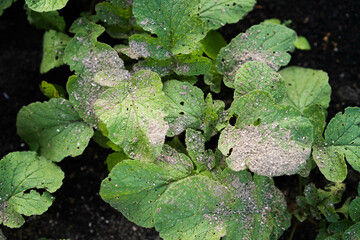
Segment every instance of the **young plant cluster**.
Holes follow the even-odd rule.
[[[74,73],[68,80],[66,88],[42,81],[41,88],[50,101],[33,103],[20,109],[17,119],[17,133],[30,146],[30,151],[10,153],[0,161],[0,223],[8,227],[20,227],[24,222],[22,215],[42,214],[52,204],[53,198],[51,194],[61,186],[64,174],[56,164],[66,157],[80,156],[92,138],[101,145],[115,151],[107,157],[109,176],[101,183],[100,196],[131,221],[142,227],[155,228],[163,239],[278,239],[291,224],[291,214],[301,221],[309,219],[323,223],[317,239],[358,239],[360,228],[359,198],[349,199],[337,210],[334,205],[341,203],[348,164],[360,172],[360,107],[350,107],[338,114],[326,125],[326,120],[331,90],[326,72],[294,66],[286,67],[298,41],[296,33],[285,25],[268,21],[253,26],[227,43],[217,30],[226,24],[237,22],[253,9],[256,0],[107,0],[95,5],[95,14],[83,13],[65,33],[65,21],[56,10],[64,7],[67,1],[26,0],[28,19],[38,28],[46,29],[43,44],[43,58],[40,69],[43,74],[66,63]],[[304,196],[298,196],[296,211],[288,212],[284,195],[274,184],[272,177],[297,174],[306,178],[314,168],[318,168],[328,181],[334,182],[323,190],[311,183],[304,187]],[[96,39],[105,32],[120,44],[111,46]],[[0,13],[11,4],[12,0],[0,3]]]

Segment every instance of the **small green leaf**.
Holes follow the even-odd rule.
[[[314,144],[318,144],[323,142],[323,134],[325,127],[326,123],[326,119],[327,113],[324,109],[324,108],[317,104],[313,104],[303,110],[303,116],[309,119],[313,126],[314,132],[313,131],[314,139]]]
[[[199,15],[202,21],[206,24],[207,28],[212,29],[217,29],[229,23],[235,23],[242,19],[246,14],[252,10],[256,2],[255,0],[222,0],[214,1],[204,0],[200,0]]]
[[[93,130],[82,121],[68,100],[58,98],[54,98],[49,101],[42,103],[37,102],[24,107],[19,111],[17,119],[17,131],[19,135],[24,141],[30,145],[30,149],[37,152],[48,159],[57,162],[68,156],[77,156],[81,154],[87,146],[93,134]]]
[[[54,198],[50,195],[62,185],[64,174],[58,166],[42,157],[38,157],[35,152],[14,152],[5,156],[0,162],[0,223],[12,228],[19,227],[25,222],[21,214],[28,216],[33,215],[38,215],[44,213],[52,203]],[[44,190],[47,190],[41,194],[37,191]]]
[[[117,152],[109,154],[105,162],[107,165],[108,171],[110,172],[115,165],[120,162],[124,160],[126,160],[130,158],[123,152]]]
[[[136,35],[130,38],[130,45],[133,49],[136,52],[144,57],[150,57],[160,59],[170,58],[171,54],[188,54],[194,50],[199,45],[199,41],[206,36],[203,22],[198,17],[198,10],[199,0],[161,0],[157,1],[139,0],[134,0],[133,7],[133,13],[138,24],[147,31],[149,31],[157,36],[156,38],[148,36],[140,41],[136,38],[136,47],[133,48],[132,43],[135,39]],[[159,53],[157,53],[156,46],[159,46]]]
[[[242,33],[235,37],[226,47],[222,48],[217,58],[217,68],[220,73],[224,74],[224,82],[226,86],[233,88],[234,79],[237,71],[241,65],[248,61],[257,61],[264,62],[274,70],[278,70],[281,66],[285,66],[289,63],[291,56],[286,52],[291,52],[295,49],[293,43],[297,34],[292,30],[282,25],[266,23],[268,24],[263,23],[251,27],[244,33]]]
[[[205,112],[204,100],[204,96],[202,90],[186,82],[182,82],[175,80],[165,81],[163,90],[165,94],[167,104],[166,111],[167,115],[165,119],[169,124],[169,130],[167,134],[169,136],[174,136],[179,134],[188,128],[198,129],[201,125]]]
[[[40,12],[47,12],[62,9],[67,4],[68,0],[25,0],[25,1],[29,8],[35,11]]]
[[[2,15],[4,10],[7,8],[8,8],[13,4],[11,3],[18,1],[16,0],[3,0],[1,1],[0,2],[0,16]]]
[[[54,68],[61,66],[64,64],[63,59],[65,48],[69,42],[71,38],[67,35],[53,30],[49,30],[51,31],[47,31],[44,35],[43,46],[43,55],[40,68],[40,73],[45,73],[49,71]]]
[[[119,57],[116,51],[106,44],[97,41],[97,37],[101,35],[105,29],[101,26],[90,22],[85,26],[77,27],[76,34],[66,47],[65,49],[64,62],[69,65],[71,70],[75,72],[78,76],[69,78],[69,81],[67,85],[67,90],[69,94],[69,99],[82,119],[93,127],[97,127],[98,121],[94,109],[94,103],[107,88],[94,81],[94,78],[96,74],[102,71],[106,72],[107,77],[113,78],[114,74],[119,81],[129,79],[129,74],[125,69],[123,61]]]
[[[130,220],[143,227],[154,227],[153,215],[154,215],[158,199],[164,192],[172,182],[186,177],[191,174],[193,168],[191,160],[185,154],[180,154],[165,144],[162,154],[158,157],[154,163],[147,162],[136,160],[124,160],[115,166],[107,178],[102,181],[100,193],[101,197]]]
[[[40,89],[44,95],[48,97],[49,98],[65,98],[66,94],[66,93],[65,89],[61,86],[56,84],[52,84],[45,81],[42,81],[41,84]]]
[[[297,107],[301,111],[305,110],[308,107],[313,104],[318,104],[325,109],[329,106],[331,92],[331,88],[328,82],[329,77],[328,77],[327,73],[321,70],[316,70],[294,66],[290,66],[280,71],[280,73],[285,81],[286,89],[288,94],[288,98],[284,99],[284,103]]]
[[[202,129],[204,133],[205,141],[209,141],[212,136],[216,135],[218,131],[217,130],[216,126],[225,122],[225,120],[223,117],[224,112],[225,104],[223,101],[219,100],[213,100],[212,95],[209,93],[205,99],[205,114],[203,122],[201,129]]]
[[[202,47],[206,55],[215,60],[221,48],[226,46],[227,44],[226,40],[223,37],[219,32],[214,30],[210,30],[207,34],[205,38],[202,40],[201,41]]]
[[[221,89],[221,85],[223,77],[222,75],[217,72],[215,63],[213,64],[209,72],[204,74],[204,82],[205,84],[210,86],[210,90],[215,93],[220,93]]]
[[[155,228],[159,231],[162,238],[170,240],[183,239],[195,240],[196,239],[220,239],[222,236],[225,239],[271,239],[270,235],[275,239],[281,235],[284,230],[289,226],[290,217],[286,210],[286,203],[280,191],[274,187],[272,180],[256,175],[253,177],[248,172],[244,171],[236,173],[225,170],[221,182],[202,175],[188,177],[173,184],[163,194],[158,201],[155,213]]]
[[[325,131],[325,143],[321,146],[314,146],[313,153],[314,159],[320,170],[329,181],[340,182],[346,178],[347,172],[347,167],[344,159],[346,156],[346,160],[355,170],[360,172],[360,108],[356,107],[347,107],[344,114],[338,113],[329,123]]]
[[[344,235],[344,240],[360,240],[360,222],[359,222],[355,224],[350,227],[345,231],[343,237]]]
[[[52,29],[57,31],[62,32],[65,30],[65,22],[64,17],[60,16],[58,11],[45,12],[41,13],[27,9],[26,14],[27,12],[27,18],[30,24],[34,25],[37,29],[51,30]]]
[[[358,197],[354,199],[351,203],[349,207],[349,213],[352,220],[356,222],[360,222],[360,198]]]
[[[241,65],[235,76],[234,85],[235,91],[234,95],[234,99],[247,93],[253,90],[264,90],[269,92],[274,99],[277,104],[286,96],[285,84],[280,74],[275,71],[265,63],[256,61],[249,61]]]
[[[300,50],[311,50],[311,47],[307,39],[303,36],[297,36],[297,37],[294,43],[295,47]]]
[[[95,103],[96,114],[99,118],[106,126],[109,133],[108,137],[113,142],[121,147],[128,156],[146,160],[154,160],[160,154],[165,138],[166,133],[169,127],[167,123],[164,119],[165,115],[163,110],[166,105],[164,93],[162,91],[163,86],[161,79],[156,73],[149,71],[140,71],[133,76],[130,81],[125,81],[119,86],[107,89]]]
[[[227,157],[227,163],[232,170],[239,171],[248,168],[252,171],[261,175],[270,176],[290,175],[298,172],[303,169],[311,152],[311,145],[313,141],[313,128],[309,120],[301,116],[300,112],[289,106],[275,105],[272,97],[267,92],[255,90],[236,100],[232,104],[230,110],[238,116],[235,128],[230,125],[221,132],[218,148]]]
[[[264,23],[277,24],[281,24],[281,20],[280,20],[276,18],[272,18],[270,19],[266,19],[263,21]]]

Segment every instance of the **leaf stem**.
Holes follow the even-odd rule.
[[[289,240],[292,240],[296,231],[297,226],[299,222],[297,219],[296,221],[293,225],[292,230],[289,237]]]

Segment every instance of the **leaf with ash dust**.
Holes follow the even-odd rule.
[[[281,192],[274,186],[273,181],[269,178],[260,176],[255,174],[253,178],[250,173],[245,171],[237,172],[236,173],[226,168],[218,181],[205,176],[192,176],[176,182],[167,189],[158,201],[154,216],[155,226],[156,230],[159,231],[162,238],[171,240],[182,239],[220,239],[222,236],[225,239],[270,239],[270,235],[275,238],[280,237],[283,232],[290,224],[290,217],[286,209],[286,202]]]
[[[95,75],[100,72],[103,74],[106,72],[109,79],[109,76],[117,81],[128,81],[130,75],[125,69],[123,61],[118,56],[117,52],[108,45],[97,41],[97,37],[101,35],[105,29],[101,26],[90,22],[84,27],[79,27],[74,38],[70,41],[65,50],[64,60],[70,67],[78,76],[70,78],[67,86],[67,90],[69,93],[69,99],[80,116],[83,120],[93,127],[97,127],[98,121],[94,111],[94,103],[106,89],[103,85],[107,86],[107,82],[101,85],[94,80]],[[112,73],[121,74],[114,77]],[[98,82],[102,83],[100,76]]]
[[[256,2],[255,0],[200,0],[199,15],[202,21],[206,24],[207,28],[212,29],[217,29],[229,23],[235,23],[242,19],[246,14],[252,10]]]
[[[68,1],[69,0],[55,0],[57,1],[51,0],[25,0],[25,1],[29,8],[35,11],[40,12],[48,12],[58,10],[64,8]]]
[[[68,156],[74,157],[82,154],[84,150],[87,146],[94,132],[92,128],[83,122],[68,100],[60,98],[52,98],[50,101],[42,103],[38,102],[23,107],[19,112],[17,118],[17,133],[25,142],[29,144],[32,151],[37,151],[39,155],[53,161],[58,162]]]
[[[255,173],[266,176],[272,176],[291,175],[300,171],[305,167],[306,161],[310,156],[313,139],[313,127],[309,120],[301,115],[299,111],[289,106],[275,105],[273,99],[268,92],[255,90],[234,101],[230,108],[232,112],[238,116],[235,127],[230,125],[221,132],[218,148],[224,155],[228,155],[227,163],[232,170],[239,171],[248,168]]]
[[[168,136],[174,136],[180,134],[188,128],[199,129],[201,126],[202,120],[205,114],[204,96],[202,90],[194,86],[187,82],[182,82],[175,80],[170,80],[165,82],[163,90],[165,94],[167,104],[166,111],[167,115],[165,119],[169,124]]]
[[[158,199],[172,183],[188,176],[193,172],[193,165],[191,161],[185,154],[179,153],[165,144],[161,155],[153,162],[146,162],[139,160],[124,160],[117,164],[111,171],[108,178],[104,179],[101,185],[100,196],[107,202],[130,220],[143,227],[154,227],[153,219]]]
[[[42,157],[37,156],[36,152],[14,152],[7,155],[2,159],[0,161],[0,223],[11,228],[19,228],[25,221],[22,215],[28,216],[33,215],[39,215],[45,212],[51,205],[54,199],[54,197],[49,193],[52,193],[59,189],[64,178],[64,174],[60,168],[52,162]]]
[[[242,33],[235,37],[226,47],[222,48],[217,58],[217,70],[224,75],[224,82],[226,86],[234,88],[234,82],[236,73],[242,64],[246,63],[248,61],[255,61],[264,62],[274,70],[278,70],[282,66],[286,66],[289,62],[291,57],[288,53],[294,50],[294,43],[296,36],[296,32],[282,25],[269,23],[265,24],[263,23],[251,27],[244,33]]]
[[[182,54],[189,54],[199,45],[199,41],[205,37],[206,30],[203,22],[198,16],[198,7],[201,0],[161,0],[157,1],[139,0],[134,0],[133,7],[133,13],[137,22],[143,29],[156,35],[156,38],[149,35],[133,35],[130,39],[130,47],[136,52],[144,57],[150,57],[158,59],[166,59],[171,57],[171,55]]]
[[[108,131],[108,136],[110,140],[121,147],[128,156],[139,159],[152,161],[159,155],[165,140],[165,135],[169,128],[168,124],[164,119],[166,115],[164,111],[166,104],[166,100],[162,88],[163,87],[161,79],[156,73],[149,71],[140,71],[133,76],[130,81],[125,81],[120,85],[106,90],[96,102],[95,106],[97,117],[105,124]]]
[[[349,107],[345,109],[344,114],[338,113],[329,123],[325,131],[325,139],[321,145],[319,144],[313,147],[313,156],[316,163],[320,170],[329,181],[340,182],[346,179],[347,173],[347,167],[344,159],[357,171],[360,172],[360,107]]]
[[[235,90],[234,95],[234,99],[235,99],[253,90],[264,90],[269,92],[274,99],[276,103],[280,103],[283,98],[287,96],[284,82],[280,74],[275,71],[264,62],[253,61],[249,61],[241,65],[235,76],[234,85]]]

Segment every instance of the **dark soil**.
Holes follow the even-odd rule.
[[[333,92],[329,112],[329,118],[348,106],[360,106],[360,32],[360,0],[348,1],[326,0],[318,1],[311,0],[295,1],[272,0],[270,1],[260,0],[253,11],[241,22],[224,27],[221,31],[228,40],[255,24],[269,18],[278,18],[282,20],[292,20],[290,26],[308,39],[312,47],[312,51],[297,51],[293,53],[290,65],[298,65],[328,71]],[[9,240],[36,239],[40,237],[69,238],[73,240],[92,239],[96,240],[119,239],[133,240],[140,239],[148,240],[160,238],[155,230],[141,228],[128,221],[118,212],[102,201],[98,194],[100,183],[108,173],[104,161],[108,152],[92,142],[82,156],[75,158],[67,158],[59,164],[66,175],[63,186],[54,194],[56,199],[48,211],[40,216],[26,217],[26,223],[19,229],[1,228]],[[43,31],[37,30],[28,24],[21,0],[11,7],[0,18],[0,111],[1,115],[0,158],[13,151],[24,151],[28,148],[16,134],[16,115],[20,108],[33,102],[47,100],[39,90],[39,83],[44,80],[64,85],[71,74],[66,66],[40,76],[39,69],[42,53],[42,41]],[[297,190],[297,177],[283,177],[275,179],[276,183],[289,199],[293,200]],[[308,222],[298,224],[294,239],[315,239],[318,230]],[[81,1],[71,0],[67,8],[61,12],[70,22],[77,14]],[[353,196],[360,175],[349,169],[350,173],[347,182],[347,195]],[[318,171],[314,171],[310,177],[321,187],[326,182]],[[281,239],[289,239],[290,228]]]

